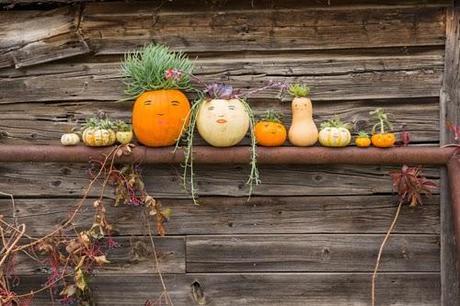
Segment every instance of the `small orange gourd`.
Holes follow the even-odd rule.
[[[313,120],[312,113],[312,104],[309,97],[310,90],[306,85],[294,84],[289,87],[289,92],[294,98],[292,102],[292,123],[288,133],[289,141],[296,146],[312,146],[318,141],[318,130]]]
[[[373,135],[372,134],[371,140],[373,145],[377,147],[384,148],[393,147],[393,146],[396,141],[396,137],[394,133],[378,133]]]
[[[374,116],[378,122],[374,126],[372,131],[373,133],[371,140],[373,145],[380,148],[386,148],[393,147],[396,141],[396,137],[394,133],[389,132],[385,132],[385,127],[391,130],[392,126],[388,119],[388,114],[386,114],[382,108],[378,108],[374,111],[369,114]],[[381,132],[376,133],[376,128],[379,127]]]
[[[371,140],[366,132],[362,131],[360,131],[358,136],[356,137],[355,142],[356,146],[362,148],[366,148],[370,146],[371,144]]]
[[[255,135],[257,143],[262,146],[266,146],[270,147],[281,146],[286,140],[287,136],[287,132],[285,127],[280,119],[280,115],[270,110],[266,112],[266,113],[262,119],[258,121],[255,127]]]
[[[156,147],[168,146],[173,145],[180,136],[187,119],[190,108],[190,104],[188,99],[181,91],[174,89],[167,89],[163,90],[146,91],[137,98],[133,106],[132,119],[133,130],[139,142],[147,146]]]

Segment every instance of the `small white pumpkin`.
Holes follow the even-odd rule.
[[[77,145],[80,141],[80,138],[78,134],[74,133],[66,133],[62,135],[60,140],[62,145],[69,146]]]
[[[347,124],[342,123],[341,119],[333,119],[325,122],[321,125],[321,129],[319,133],[319,141],[323,146],[332,147],[344,147],[350,144],[351,140],[351,135],[347,127]]]
[[[236,145],[244,138],[249,128],[250,123],[250,119],[244,104],[238,99],[211,99],[213,100],[204,101],[199,107],[196,118],[196,123],[198,131],[202,138],[211,145],[217,147],[227,147]]]

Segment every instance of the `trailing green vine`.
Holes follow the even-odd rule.
[[[199,111],[203,104],[213,99],[221,99],[225,100],[238,99],[242,104],[249,119],[249,135],[251,139],[250,152],[250,172],[246,184],[249,188],[248,199],[249,200],[254,191],[254,188],[261,183],[259,171],[257,164],[257,144],[255,136],[254,129],[256,122],[254,113],[251,107],[246,100],[247,97],[257,92],[270,88],[279,88],[282,90],[287,87],[282,83],[269,82],[269,84],[260,88],[250,91],[243,95],[237,90],[235,90],[232,86],[223,84],[215,84],[206,85],[204,92],[200,96],[193,104],[189,113],[188,118],[182,129],[183,138],[177,140],[175,150],[180,147],[181,141],[185,141],[184,152],[185,157],[183,164],[183,182],[185,190],[189,190],[194,204],[198,205],[197,195],[198,191],[195,183],[195,179],[193,155],[194,138],[197,125],[197,116]],[[192,78],[201,84],[205,84],[193,75]]]

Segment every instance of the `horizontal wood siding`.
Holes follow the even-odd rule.
[[[340,305],[357,305],[362,306],[369,305],[370,279],[371,275],[366,273],[223,273],[189,273],[178,275],[165,274],[165,282],[176,305],[212,305],[216,306],[247,305],[317,305],[321,306]],[[408,306],[439,305],[440,286],[438,273],[382,273],[377,283],[376,294],[380,302],[385,305]],[[161,283],[155,275],[131,275],[127,274],[119,277],[98,275],[93,279],[97,305],[143,305],[147,298],[155,301],[161,292]],[[25,293],[34,284],[39,283],[41,279],[37,277],[21,277]],[[36,297],[34,305],[49,305],[49,294],[42,294]],[[196,291],[203,293],[204,297],[196,299],[192,292],[192,283]]]
[[[380,234],[384,233],[392,219],[395,209],[394,196],[364,196],[329,196],[273,197],[255,197],[248,202],[247,198],[211,197],[200,197],[200,206],[193,206],[188,199],[167,198],[159,200],[163,206],[172,208],[174,215],[167,224],[168,235],[203,235],[262,234],[266,233],[277,234]],[[28,224],[28,229],[34,236],[43,235],[52,230],[53,226],[63,221],[67,216],[68,211],[77,204],[77,198],[48,198],[34,198],[16,199],[17,217]],[[430,234],[439,235],[440,228],[439,219],[439,196],[434,196],[425,201],[424,205],[415,209],[404,207],[401,212],[400,220],[393,231],[398,234]],[[145,226],[140,222],[133,222],[133,220],[142,220],[144,211],[140,208],[122,206],[107,210],[109,220],[116,221],[116,231],[124,235],[142,235],[145,231]],[[92,225],[91,209],[82,211],[82,217],[76,225],[78,231]],[[12,218],[11,205],[7,199],[0,199],[0,213],[7,218]],[[85,205],[90,205],[93,200],[89,199]]]
[[[39,1],[46,5],[38,5],[35,0],[5,0],[0,6],[5,8],[0,14],[0,145],[58,143],[61,134],[101,109],[115,118],[130,120],[130,103],[114,103],[123,97],[123,82],[119,67],[123,53],[151,41],[164,43],[195,58],[196,74],[205,80],[229,83],[244,90],[275,80],[306,83],[311,86],[316,124],[337,115],[370,130],[369,111],[381,106],[391,113],[395,131],[401,131],[405,124],[415,145],[438,145],[440,124],[439,98],[444,69],[447,0],[440,1],[296,0],[175,1],[109,2],[58,0]],[[181,184],[181,166],[143,166],[143,175],[148,192],[174,212],[167,225],[168,237],[154,239],[166,285],[175,305],[370,305],[371,275],[380,244],[396,209],[389,172],[400,166],[305,166],[281,165],[260,167],[262,184],[257,187],[253,198],[248,202],[246,181],[250,165],[198,166],[196,172],[201,206],[195,206]],[[440,195],[436,193],[416,209],[403,207],[398,223],[383,254],[381,272],[377,279],[377,305],[439,306],[441,293],[440,262]],[[108,217],[115,227],[115,239],[121,247],[109,251],[110,265],[96,271],[90,282],[98,305],[143,305],[148,298],[155,302],[163,288],[155,270],[143,209],[134,207],[113,207],[113,193],[107,189],[105,196]],[[45,235],[66,219],[88,183],[87,165],[46,163],[0,163],[0,190],[16,195],[16,215],[32,236]],[[257,93],[248,101],[257,115],[270,108],[285,114],[286,124],[290,124],[290,99],[274,89]],[[25,292],[45,282],[48,271],[25,256],[18,257],[19,291]],[[92,224],[92,202],[101,190],[99,185],[91,191],[75,230],[83,230]],[[1,197],[0,214],[10,221],[13,214],[9,198]],[[423,171],[430,178],[439,183],[440,169],[427,167]],[[33,305],[50,305],[48,292],[36,296]],[[196,145],[207,145],[197,135]],[[240,145],[249,145],[247,137]]]

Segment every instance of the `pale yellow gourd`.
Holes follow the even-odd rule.
[[[312,146],[318,141],[318,129],[313,120],[312,111],[312,104],[310,98],[308,98],[309,92],[309,88],[303,85],[295,84],[290,86],[289,90],[290,94],[294,96],[292,103],[292,124],[289,130],[288,138],[291,143],[296,146]]]

